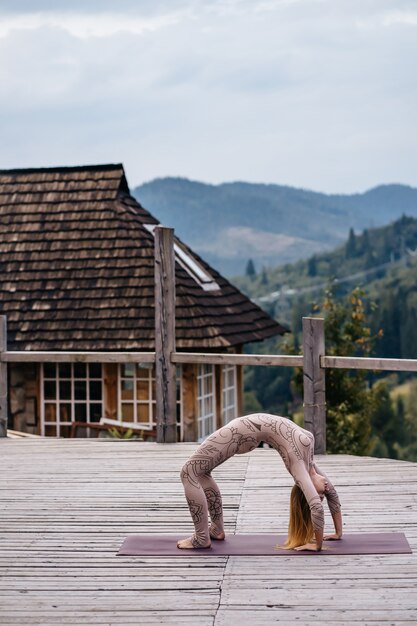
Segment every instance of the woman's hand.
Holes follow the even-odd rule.
[[[338,533],[333,533],[335,534],[328,534],[323,537],[323,540],[326,541],[331,541],[340,540],[342,537],[342,535]]]
[[[317,544],[315,543],[307,543],[307,544],[294,548],[295,550],[300,551],[321,551],[317,548]]]

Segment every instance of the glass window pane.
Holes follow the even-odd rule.
[[[149,381],[147,380],[137,380],[137,399],[142,401],[150,399],[149,398]]]
[[[74,363],[74,377],[77,378],[86,378],[86,364],[84,363]]]
[[[92,403],[90,406],[90,417],[89,421],[94,422],[99,422],[100,420],[103,416],[102,404],[100,403]]]
[[[149,423],[149,405],[147,404],[139,404],[138,407],[138,422],[143,423]]]
[[[60,363],[58,367],[59,373],[59,377],[61,378],[65,378],[70,379],[71,377],[71,364],[69,363]]]
[[[55,399],[56,397],[56,382],[54,381],[44,381],[44,394],[45,400],[51,399]]]
[[[90,400],[101,400],[102,398],[102,385],[101,381],[90,381],[89,386],[89,392]]]
[[[50,436],[55,437],[56,435],[56,426],[48,425],[46,426],[45,427],[45,436]]]
[[[207,416],[211,414],[212,412],[212,398],[210,397],[208,397],[204,399],[204,415]]]
[[[44,411],[45,415],[45,422],[56,422],[56,405],[54,404],[49,403],[45,403]]]
[[[86,404],[75,404],[74,407],[74,411],[75,421],[79,421],[86,422],[87,420],[87,410]]]
[[[90,378],[97,378],[101,379],[102,375],[102,371],[101,364],[97,363],[93,363],[89,364],[89,374]]]
[[[71,404],[60,404],[59,407],[59,411],[60,421],[63,422],[71,422]]]
[[[212,394],[213,390],[213,380],[212,376],[210,376],[206,378],[206,394]]]
[[[74,396],[75,400],[85,400],[87,396],[86,395],[87,390],[86,385],[86,381],[82,380],[77,380],[75,381],[74,382]]]
[[[67,425],[61,425],[60,430],[60,437],[69,438],[70,436],[71,426]]]
[[[45,378],[55,378],[56,376],[56,364],[54,363],[45,363],[43,367],[44,377]]]
[[[138,364],[137,367],[137,374],[136,372],[137,377],[142,378],[147,378],[151,375],[152,369],[152,365],[143,363],[144,364]]]
[[[133,380],[122,380],[121,383],[121,396],[122,400],[133,400],[134,396],[133,391],[134,387],[133,386]]]
[[[122,374],[121,372],[122,377],[133,377],[135,372],[135,365],[131,363],[126,363],[128,364],[122,364],[121,369]]]
[[[134,415],[133,404],[129,403],[122,403],[121,407],[122,415],[122,421],[131,422],[135,421],[134,420]]]
[[[59,385],[59,390],[60,400],[70,400],[71,398],[71,382],[69,381],[64,381],[60,380]]]

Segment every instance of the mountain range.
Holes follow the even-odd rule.
[[[257,184],[236,182],[213,185],[181,178],[157,178],[137,187],[132,191],[137,200],[166,226],[173,227],[179,237],[214,267],[226,276],[243,275],[248,261],[252,259],[257,269],[290,263],[334,247],[345,241],[350,228],[358,231],[386,224],[404,215],[417,216],[417,189],[401,184],[381,185],[363,193],[332,195],[273,184]]]

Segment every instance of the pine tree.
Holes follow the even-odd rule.
[[[252,280],[254,280],[256,276],[256,271],[254,263],[252,259],[249,259],[246,268],[246,273],[245,271],[246,276],[250,278]]]
[[[365,268],[368,269],[375,266],[376,262],[375,255],[370,242],[369,234],[367,229],[365,229],[362,236],[361,241],[361,254],[364,259],[363,263]]]
[[[315,277],[317,274],[317,263],[315,255],[308,260],[307,272],[309,277]]]
[[[352,258],[356,256],[357,251],[357,247],[356,236],[352,227],[351,227],[349,231],[348,242],[347,240],[345,251],[346,258]]]
[[[370,249],[371,248],[369,236],[369,232],[366,228],[363,232],[362,239],[362,244],[361,248],[362,250],[362,254],[366,255]]]

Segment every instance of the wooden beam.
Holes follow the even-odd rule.
[[[118,414],[118,365],[114,363],[103,363],[103,410],[105,418],[117,420]]]
[[[183,424],[183,441],[188,442],[193,442],[197,441],[197,424],[196,420],[197,410],[197,365],[193,364],[184,364],[182,368],[182,398],[183,406],[182,410]]]
[[[324,320],[320,318],[302,318],[303,336],[303,347],[304,361],[303,374],[304,396],[304,420],[305,428],[314,434],[315,440],[315,452],[318,454],[324,454],[326,450],[326,422],[325,399],[325,370],[321,367],[320,359],[324,354],[325,349],[324,326]]]
[[[222,366],[216,365],[214,369],[215,385],[215,417],[216,429],[220,429],[223,425],[222,420],[223,398],[223,375]]]
[[[174,243],[174,229],[158,226],[154,229],[155,241],[155,342],[156,364],[156,409],[157,443],[172,443],[177,441],[176,412],[176,368],[171,359],[171,355],[175,350],[175,268]]]
[[[44,351],[0,351],[0,362],[22,363],[69,362],[102,363],[155,363],[155,352],[100,352],[74,351],[70,352]],[[245,354],[173,352],[171,359],[172,363],[197,363],[243,365],[303,367],[303,355],[267,355]],[[400,359],[327,356],[322,355],[320,361],[322,368],[354,369],[360,369],[388,371],[417,371],[417,359]]]
[[[0,437],[7,437],[8,409],[8,404],[7,393],[8,389],[7,372],[7,363],[0,362]],[[0,353],[7,350],[7,319],[5,315],[0,315]]]
[[[417,371],[417,359],[398,359],[378,358],[356,357],[322,356],[321,359],[321,367],[325,368],[354,369],[393,371]]]
[[[269,355],[241,354],[219,353],[186,353],[174,352],[171,357],[172,363],[198,363],[215,364],[246,365],[276,366],[303,367],[303,356],[298,355]]]
[[[155,352],[92,352],[76,351],[72,352],[40,351],[7,351],[0,354],[0,361],[5,362],[16,362],[20,363],[27,362],[35,362],[39,363],[43,362],[74,362],[97,363],[155,363]]]

